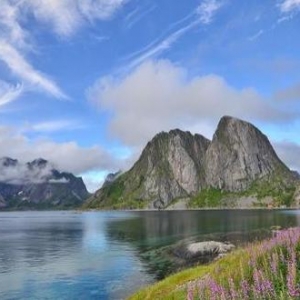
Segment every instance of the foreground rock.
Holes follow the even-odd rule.
[[[205,259],[206,257],[209,261],[209,259],[218,257],[227,253],[234,249],[235,247],[233,244],[214,241],[206,241],[208,242],[204,242],[192,243],[174,250],[174,254],[182,259],[189,260]]]
[[[142,259],[146,261],[149,268],[150,272],[155,274],[158,280],[162,279],[171,274],[177,271],[185,269],[196,265],[209,263],[225,255],[235,248],[233,244],[214,241],[206,241],[194,243],[190,242],[182,241],[177,244],[150,250],[141,254]]]
[[[52,164],[43,159],[37,159],[31,162],[25,163],[21,163],[17,160],[5,157],[0,159],[0,209],[35,209],[72,208],[81,206],[89,195],[82,178],[73,176],[73,174],[56,170]]]
[[[246,191],[255,183],[262,181],[266,182],[265,187],[258,187],[260,191],[252,191],[256,193],[266,189],[271,181],[280,194],[282,194],[281,187],[283,181],[283,188],[292,193],[291,182],[297,181],[299,176],[296,176],[294,172],[290,171],[278,157],[268,139],[262,132],[250,123],[231,117],[225,116],[220,121],[212,141],[198,134],[193,135],[189,132],[185,132],[178,129],[160,133],[153,138],[146,146],[139,159],[129,171],[108,182],[87,201],[86,208],[112,208],[116,209],[125,208],[129,209],[140,208],[163,209],[171,205],[179,199],[193,198],[201,192],[208,189],[215,189],[228,192],[239,192]],[[275,196],[268,194],[264,196]]]

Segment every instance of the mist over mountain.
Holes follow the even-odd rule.
[[[0,158],[0,208],[15,209],[38,208],[42,209],[55,208],[70,208],[78,206],[82,204],[89,194],[83,182],[82,178],[77,177],[70,173],[57,171],[51,163],[46,160],[41,158],[25,163],[19,162],[18,160],[6,157]]]

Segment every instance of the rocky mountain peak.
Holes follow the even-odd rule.
[[[36,159],[31,162],[27,163],[30,169],[31,168],[44,168],[48,165],[48,161],[42,158],[37,158],[39,159]]]
[[[105,207],[109,203],[121,207],[126,207],[126,201],[138,206],[146,203],[149,208],[163,208],[169,205],[175,199],[186,199],[198,194],[203,190],[212,188],[232,192],[244,191],[256,181],[261,179],[268,180],[276,175],[286,178],[296,178],[296,175],[287,168],[278,157],[268,139],[260,130],[248,122],[229,116],[224,116],[220,120],[214,135],[212,141],[199,134],[194,135],[189,132],[177,129],[157,134],[145,147],[139,159],[129,171],[124,173],[109,185],[102,188],[89,200],[90,207]]]
[[[4,167],[13,167],[17,165],[18,164],[18,160],[7,157],[3,157],[1,158],[0,159],[0,165]]]
[[[0,208],[40,208],[63,207],[73,207],[82,203],[89,195],[83,182],[82,178],[74,176],[73,174],[56,170],[51,163],[42,158],[36,159],[31,162],[23,163],[13,159],[6,157],[0,159]]]
[[[277,156],[272,146],[267,137],[261,131],[251,124],[233,117],[225,116],[220,121],[211,143],[206,154],[206,176],[208,185],[217,188],[233,191],[243,190],[247,188],[253,180],[263,177],[270,174],[278,168],[283,168],[287,169]]]

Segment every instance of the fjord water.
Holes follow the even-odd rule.
[[[141,287],[154,281],[157,274],[142,257],[144,252],[150,249],[170,244],[184,239],[197,240],[209,240],[213,239],[233,242],[238,245],[264,236],[271,226],[279,226],[285,228],[299,225],[300,217],[298,211],[237,210],[213,211],[170,211],[148,212],[8,212],[0,213],[0,299],[122,299]]]

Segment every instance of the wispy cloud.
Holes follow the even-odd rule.
[[[223,5],[224,4],[220,1],[216,0],[203,0],[201,4],[199,5],[197,9],[197,14],[198,12],[201,23],[206,24],[210,24],[213,20],[214,17],[217,12]]]
[[[13,101],[19,97],[23,90],[23,86],[22,84],[12,85],[4,81],[0,80],[0,107],[9,103]]]
[[[147,8],[143,10],[142,9],[137,7],[137,8],[127,15],[125,19],[125,27],[128,29],[132,28],[132,27],[140,21],[147,15],[156,9],[156,5],[152,5]]]
[[[264,30],[260,30],[255,34],[253,35],[248,38],[249,41],[253,41],[257,40],[260,36],[264,34],[265,31]]]
[[[24,132],[28,132],[33,131],[43,133],[50,133],[64,130],[73,130],[81,128],[83,128],[83,125],[76,121],[72,120],[51,120],[53,121],[42,122],[34,124],[25,124],[25,125],[21,131]]]
[[[123,5],[130,0],[84,0],[86,1],[78,0],[38,0],[40,1],[32,0],[28,0],[24,2],[24,7],[33,13],[36,19],[47,24],[58,34],[64,36],[69,36],[75,33],[77,29],[88,22],[92,22],[96,20],[109,20]]]
[[[142,49],[131,55],[132,61],[126,66],[126,70],[131,70],[145,61],[154,57],[158,55],[172,47],[178,40],[188,32],[194,28],[202,24],[207,25],[212,22],[214,14],[221,8],[223,4],[221,2],[213,0],[214,1],[209,1],[205,0],[201,5],[197,7],[194,11],[178,21],[173,24],[167,31],[171,28],[177,27],[183,23],[186,23],[182,27],[178,28],[167,36],[167,37],[154,40],[148,45]]]
[[[68,98],[55,81],[36,69],[29,61],[27,57],[28,52],[34,53],[36,49],[34,38],[27,25],[30,20],[33,16],[37,22],[45,24],[44,29],[53,32],[61,37],[69,37],[77,32],[78,29],[87,24],[91,24],[96,20],[108,20],[126,3],[131,0],[87,0],[83,1],[79,0],[26,0],[22,1],[0,0],[0,61],[4,62],[18,82],[22,81],[25,90],[38,89],[47,93],[56,98]],[[3,87],[0,103],[4,104],[21,95],[21,89],[10,89],[4,98]]]
[[[279,5],[280,10],[284,13],[289,13],[296,9],[300,9],[300,0],[283,0]]]
[[[61,90],[54,81],[50,80],[46,76],[34,69],[20,53],[18,50],[8,43],[3,40],[0,40],[0,59],[6,64],[13,74],[22,80],[32,85],[40,87],[43,90],[47,92],[57,98],[68,98]]]
[[[195,27],[199,24],[199,20],[196,20],[181,28],[174,32],[166,38],[134,59],[131,62],[131,63],[126,67],[130,69],[134,68],[142,63],[148,59],[158,55],[162,53],[164,51],[168,49],[182,36],[190,30]]]

